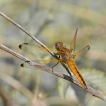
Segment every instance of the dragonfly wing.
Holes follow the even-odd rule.
[[[44,47],[37,45],[27,43],[23,43],[19,45],[19,48],[22,49],[27,46],[28,47],[29,45],[30,48],[34,48],[36,51],[36,47],[38,49],[44,50],[42,51],[47,51]],[[54,52],[56,52],[56,50],[52,48],[48,48],[50,49]]]
[[[30,59],[35,62],[39,63],[43,65],[46,65],[52,63],[53,65],[57,63],[58,61],[59,60],[52,58],[54,57],[50,57],[49,53],[42,47],[38,45],[35,45],[27,43],[22,43],[24,44],[20,44],[19,47],[19,48],[25,52],[22,53],[25,53],[25,55],[30,56],[26,54],[29,54],[31,54]],[[30,68],[30,69],[34,69],[36,68],[32,66],[32,67],[26,62],[25,62],[21,64],[21,67]]]
[[[79,51],[74,54],[73,53],[73,57],[74,61],[78,56],[77,62],[80,62],[87,52],[89,51],[90,47],[88,44],[86,47]]]
[[[25,52],[25,54],[31,54],[31,55],[35,57],[33,58],[40,59],[44,59],[45,56],[50,56],[46,49],[38,45],[31,44],[27,43],[22,43],[24,44],[20,44],[19,47],[19,48]],[[50,49],[53,51],[55,49]]]
[[[75,52],[75,47],[76,37],[78,29],[79,28],[77,28],[73,39],[71,43],[70,49],[71,53],[74,49]]]
[[[35,69],[36,67],[31,66],[31,65],[26,62],[25,62],[20,65],[20,66],[27,69]]]
[[[44,48],[40,46],[27,43],[23,43],[19,45],[19,48],[22,49],[27,47],[25,46],[33,48],[37,48],[44,49]]]
[[[47,60],[35,60],[32,62],[40,63],[45,65],[49,63],[53,63],[53,65],[59,61],[56,59],[47,59],[49,60],[45,59]],[[30,65],[26,62],[23,63],[19,66],[26,68],[33,69],[34,69],[36,68]]]

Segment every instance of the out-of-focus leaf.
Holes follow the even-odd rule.
[[[87,68],[89,69],[81,69],[82,75],[83,73],[84,79],[85,79],[87,83],[91,84],[91,86],[104,92],[105,94],[106,92],[106,77],[105,73],[100,70],[93,69]]]
[[[0,79],[2,79],[2,80],[10,85],[15,89],[22,93],[28,98],[31,100],[33,99],[33,93],[29,91],[26,87],[23,87],[25,86],[21,84],[21,83],[17,81],[13,78],[1,72],[0,73]]]
[[[63,93],[63,82],[61,78],[58,78],[58,91],[61,98],[64,98]]]

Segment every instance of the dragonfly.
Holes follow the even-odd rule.
[[[76,60],[74,59],[78,58],[76,57],[82,53],[83,55],[87,53],[86,52],[90,49],[90,46],[88,45],[83,49],[79,51],[74,54],[72,54],[72,52],[75,46],[75,44],[77,32],[78,29],[77,29],[74,37],[71,44],[70,49],[68,49],[68,48],[64,46],[62,42],[56,42],[55,45],[56,50],[57,48],[57,53],[55,53],[55,55],[59,55],[59,59],[60,57],[59,61],[64,63],[68,65],[69,68],[79,81],[85,90],[87,87],[83,77],[80,72],[74,61]]]
[[[59,59],[57,60],[58,59],[48,60],[41,60],[39,61],[49,62],[53,61],[51,62],[57,62],[52,68],[58,64],[59,62],[61,63],[65,63],[68,67],[70,70],[75,76],[79,81],[83,88],[86,89],[87,87],[85,81],[78,68],[75,62],[76,58],[79,57],[79,61],[81,61],[82,57],[87,53],[90,48],[90,46],[88,45],[79,51],[75,53],[72,52],[75,51],[75,45],[77,33],[78,29],[77,28],[73,39],[71,43],[70,49],[69,49],[65,46],[64,46],[62,42],[56,42],[55,44],[55,48],[57,51],[56,50],[54,54],[57,56],[58,56]],[[29,48],[30,50],[32,46],[33,47],[39,48],[38,46],[34,45],[30,45],[29,43],[22,43],[24,44],[20,44],[19,47],[21,49],[23,49],[26,45],[27,47],[30,46]],[[46,50],[42,47],[41,46],[40,49],[42,48],[42,50]],[[23,66],[25,65],[20,65]]]

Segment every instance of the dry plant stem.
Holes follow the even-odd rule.
[[[74,76],[70,76],[72,77],[63,74],[55,71],[54,69],[52,72],[52,68],[49,68],[41,65],[37,63],[30,60],[31,59],[26,58],[18,53],[17,53],[14,51],[1,44],[0,43],[0,48],[5,51],[9,53],[22,60],[26,62],[32,66],[40,69],[50,73],[54,75],[64,79],[70,81],[75,84],[79,86],[84,89],[76,78]],[[94,96],[103,100],[104,100],[104,95],[94,89],[88,85],[87,84],[87,89],[85,89],[85,90],[89,92]]]
[[[7,16],[1,12],[0,13],[1,17],[2,16],[10,22],[16,26],[28,35],[39,44],[48,51],[51,55],[57,59],[59,59],[50,49],[41,42],[36,38],[30,34],[26,31],[25,30],[25,29],[18,24]],[[70,75],[71,77],[71,74],[69,70],[65,64],[63,63],[61,63],[62,65],[67,71]]]
[[[2,16],[10,22],[16,26],[24,32],[38,43],[48,51],[51,55],[55,57],[53,52],[46,46],[35,37],[30,34],[26,31],[25,30],[25,29],[18,24],[10,18],[4,14],[0,11],[0,15]]]

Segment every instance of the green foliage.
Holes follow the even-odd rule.
[[[100,70],[98,70],[89,68],[87,69],[81,69],[81,73],[82,72],[85,79],[87,83],[96,89],[97,89],[105,93],[106,93],[106,77],[105,73]]]

